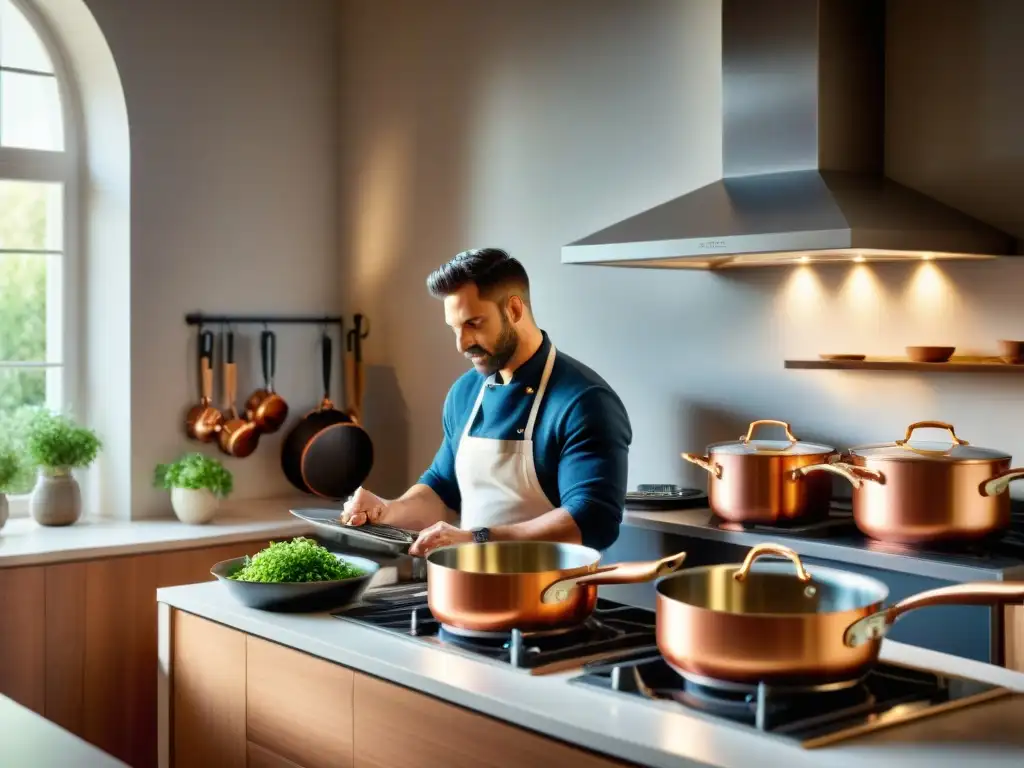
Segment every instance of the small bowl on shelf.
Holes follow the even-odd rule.
[[[866,355],[862,354],[819,354],[819,359],[826,361],[862,361],[866,359]]]
[[[1024,363],[1024,341],[1012,340],[998,340],[999,350],[999,357],[1005,364],[1020,364]]]
[[[941,346],[906,346],[906,352],[907,356],[911,361],[921,363],[943,363],[948,361],[952,356],[956,348],[951,346],[947,347]]]

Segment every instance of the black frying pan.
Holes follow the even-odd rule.
[[[372,468],[374,457],[372,440],[360,423],[362,413],[363,381],[361,342],[365,337],[362,326],[363,316],[358,314],[354,318],[354,328],[348,332],[346,354],[346,388],[352,388],[352,397],[347,407],[346,420],[338,420],[322,428],[309,441],[300,459],[300,471],[302,482],[311,493],[329,499],[338,500],[346,498],[362,485]]]
[[[322,370],[324,391],[322,400],[318,407],[306,414],[290,431],[283,442],[281,457],[282,468],[289,482],[299,490],[308,493],[315,493],[304,481],[302,468],[303,458],[315,442],[318,435],[325,429],[333,425],[346,423],[352,420],[349,415],[335,407],[330,398],[331,364],[332,358],[332,341],[325,332],[322,337]]]

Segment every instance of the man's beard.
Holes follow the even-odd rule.
[[[482,355],[479,359],[472,361],[477,369],[487,376],[491,375],[505,367],[516,352],[518,344],[518,335],[514,327],[507,318],[503,316],[501,331],[495,343],[493,350],[487,350],[477,345],[466,350],[465,354],[468,358],[473,355]]]

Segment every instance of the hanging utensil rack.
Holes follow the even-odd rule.
[[[185,322],[191,326],[218,325],[261,325],[265,326],[285,324],[332,325],[342,326],[344,318],[340,315],[264,315],[220,314],[207,314],[199,312],[192,312],[185,315]]]

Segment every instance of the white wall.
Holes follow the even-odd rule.
[[[789,419],[797,435],[845,444],[895,439],[915,419],[944,419],[973,443],[1007,449],[1024,465],[1024,434],[1013,415],[1024,403],[1019,377],[786,371],[782,360],[830,351],[897,355],[906,344],[950,343],[966,349],[993,349],[999,337],[1024,338],[1024,308],[1019,300],[1024,261],[944,266],[867,266],[716,274],[560,265],[559,248],[567,242],[714,179],[720,174],[720,21],[718,0],[522,0],[518,2],[347,0],[342,12],[342,285],[346,303],[370,314],[374,322],[367,420],[388,460],[377,464],[370,485],[396,494],[430,462],[440,437],[440,408],[448,386],[465,365],[422,283],[429,270],[463,248],[497,244],[523,260],[531,275],[536,315],[557,345],[603,374],[625,400],[635,430],[629,482],[704,482],[677,454],[738,435],[755,418]],[[1019,45],[1024,5],[1007,0],[965,4],[952,0],[891,0],[888,163],[892,176],[1024,236],[1021,110],[1018,90],[1024,58]]]
[[[112,50],[125,92],[131,140],[131,350],[131,400],[130,407],[133,517],[145,517],[169,512],[168,494],[150,488],[153,466],[195,447],[183,434],[183,412],[197,397],[194,333],[183,324],[186,311],[269,313],[338,311],[337,192],[337,2],[327,0],[273,0],[145,0],[87,0]],[[279,331],[278,386],[298,418],[319,399],[317,328],[287,328]],[[289,492],[279,466],[280,433],[264,440],[252,458],[225,461],[235,473],[237,498],[259,497]],[[258,384],[258,327],[241,329],[235,340],[241,365],[240,401]]]

